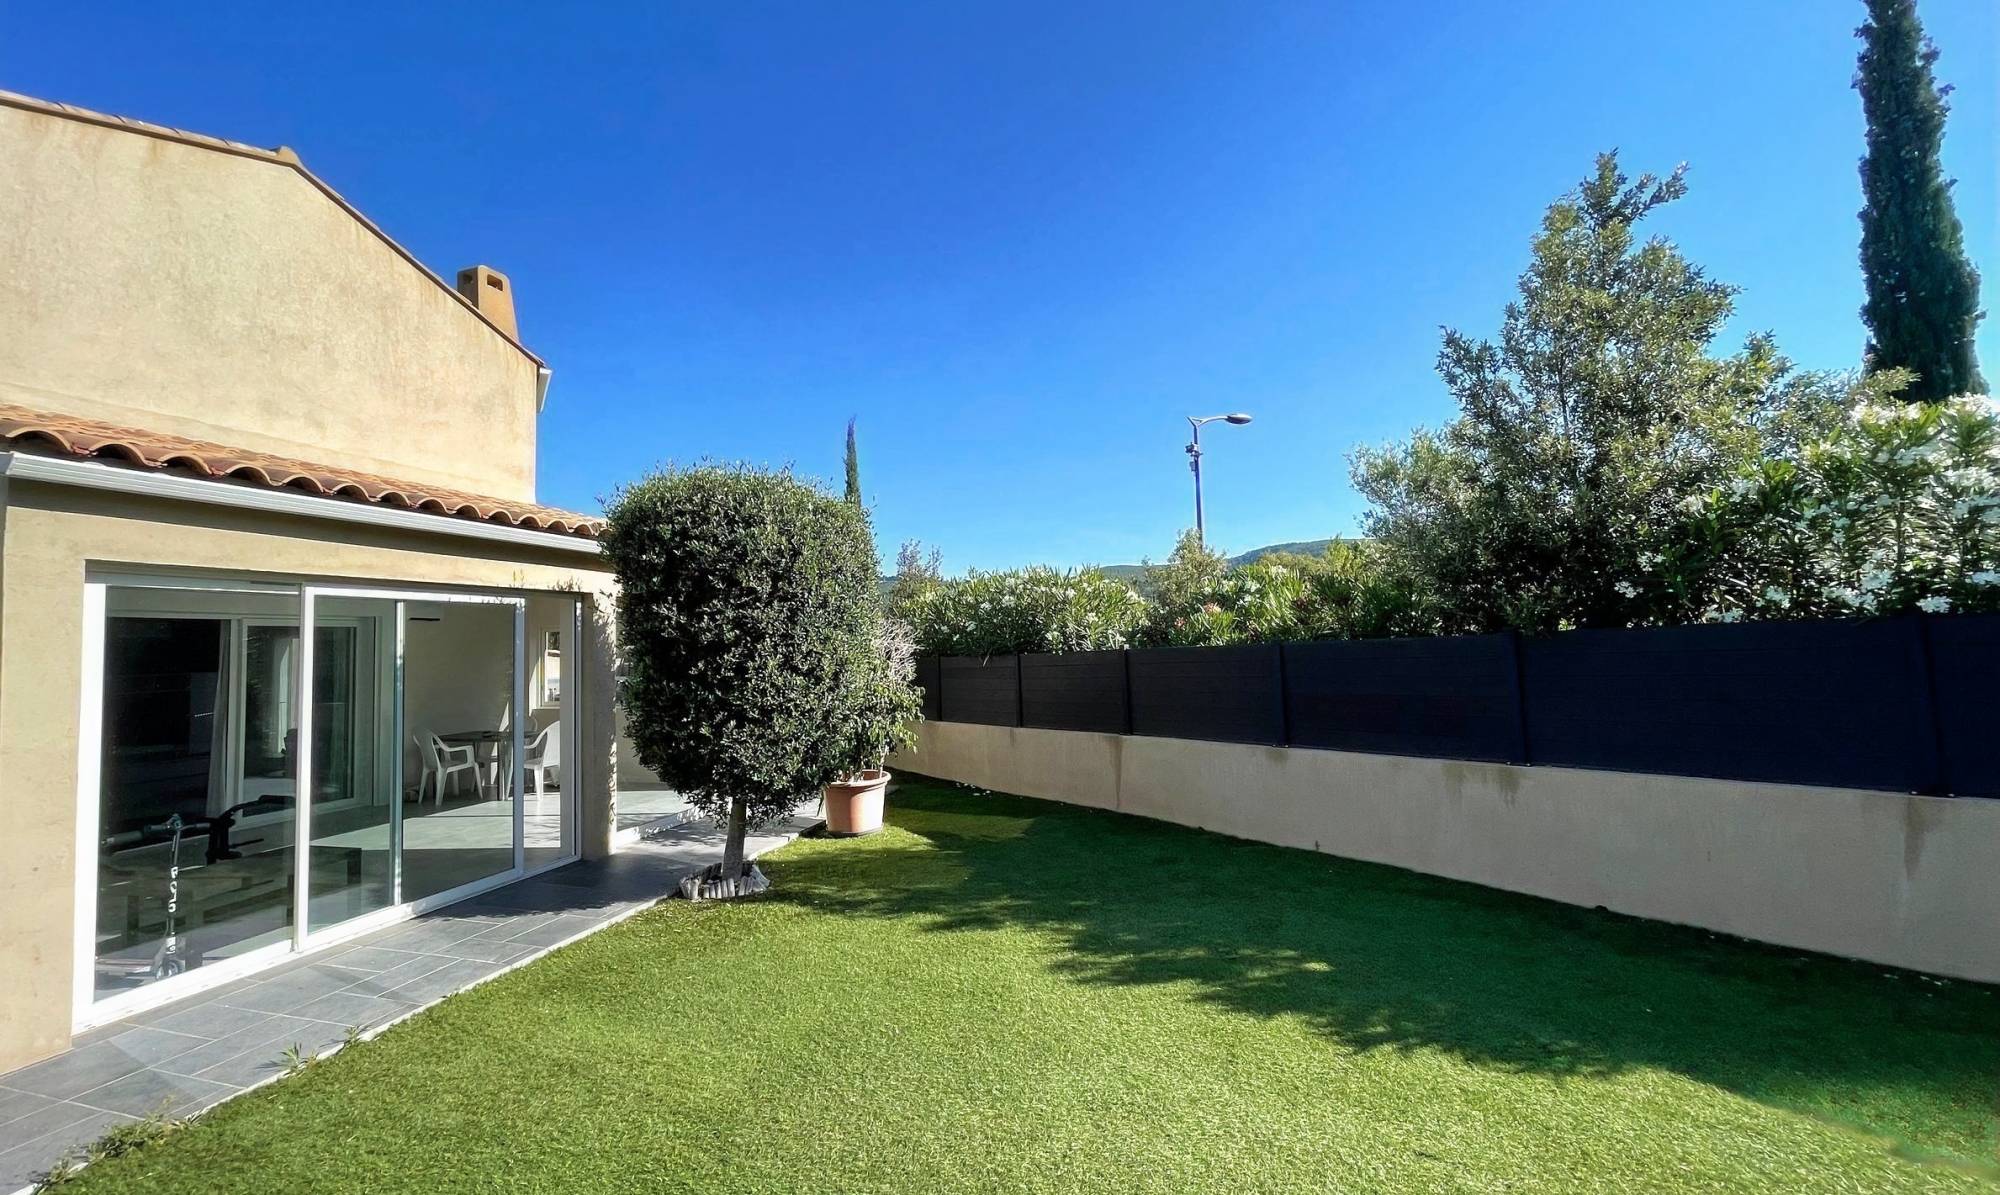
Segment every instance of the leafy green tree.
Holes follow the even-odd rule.
[[[1734,288],[1709,278],[1665,238],[1637,239],[1640,221],[1685,194],[1684,166],[1666,177],[1627,178],[1613,154],[1603,154],[1592,174],[1548,209],[1496,344],[1447,329],[1437,368],[1458,403],[1460,415],[1438,431],[1419,430],[1407,444],[1357,451],[1352,461],[1355,485],[1372,503],[1364,524],[1411,592],[1426,595],[1445,633],[1631,624],[1644,612],[1619,585],[1643,554],[1656,553],[1683,523],[1681,504],[1781,445],[1800,442],[1839,416],[1846,388],[1824,375],[1795,376],[1768,336],[1754,335],[1733,355],[1713,356],[1709,348],[1733,310]]]
[[[900,619],[906,623],[914,623],[914,611],[925,595],[943,583],[941,571],[941,553],[933,547],[927,551],[918,539],[904,541],[898,550],[895,572],[885,594],[885,606],[891,617]]]
[[[1435,628],[1427,607],[1403,575],[1385,566],[1385,553],[1376,545],[1334,539],[1319,556],[1277,551],[1236,567],[1187,533],[1165,565],[1149,566],[1148,577],[1156,594],[1140,639],[1147,644],[1187,646],[1424,634]]]
[[[1151,597],[1151,606],[1141,639],[1148,644],[1209,645],[1231,641],[1235,635],[1234,615],[1224,610],[1217,600],[1229,570],[1227,555],[1208,546],[1196,530],[1183,530],[1167,560],[1159,566],[1145,561],[1141,586]]]
[[[846,426],[845,455],[844,463],[845,473],[845,500],[857,506],[862,505],[862,496],[859,473],[855,423],[851,417]]]
[[[1856,32],[1863,42],[1854,86],[1860,91],[1867,124],[1867,150],[1860,166],[1864,196],[1860,258],[1868,294],[1861,314],[1872,336],[1868,351],[1871,368],[1911,370],[1917,377],[1906,393],[1911,399],[1932,401],[1986,390],[1975,360],[1974,333],[1982,314],[1978,308],[1978,274],[1964,253],[1961,224],[1939,159],[1949,90],[1936,84],[1932,70],[1939,53],[1922,31],[1913,0],[1866,0],[1869,19]]]
[[[802,796],[853,770],[859,742],[880,728],[882,659],[874,545],[863,511],[783,472],[762,472],[743,467],[704,467],[656,473],[616,493],[601,544],[618,580],[617,619],[624,673],[619,697],[639,759],[702,811],[727,825],[722,878],[740,877],[748,825],[783,817]]]

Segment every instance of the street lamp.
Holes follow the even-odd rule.
[[[1250,414],[1238,413],[1200,417],[1187,417],[1191,427],[1192,441],[1186,448],[1194,481],[1195,513],[1195,527],[1198,543],[1204,540],[1204,527],[1201,479],[1201,450],[1199,438],[1199,428],[1205,423],[1219,421],[1238,426],[1249,424],[1252,420]]]

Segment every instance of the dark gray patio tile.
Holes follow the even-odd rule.
[[[329,968],[321,970],[305,970],[286,973],[227,997],[222,1003],[230,1007],[258,1011],[270,1014],[288,1013],[302,1005],[351,985],[364,976],[361,972]]]
[[[0,1087],[0,1149],[6,1148],[9,1140],[6,1128],[7,1124],[60,1102],[51,1097]]]
[[[449,919],[462,922],[481,922],[490,925],[501,923],[519,915],[520,910],[514,906],[502,904],[485,904],[485,896],[461,904],[450,906],[448,913]]]
[[[10,1144],[5,1136],[0,1136],[0,1191],[10,1191],[36,1182],[59,1158],[74,1151],[80,1152],[83,1144],[94,1140],[116,1125],[136,1119],[122,1114],[79,1109],[85,1115],[62,1128],[21,1144]]]
[[[336,965],[372,974],[386,971],[408,962],[412,956],[411,952],[381,947],[371,943],[353,948],[343,954],[335,961]]]
[[[351,965],[344,960],[330,960],[326,961],[315,961],[301,970],[332,980],[338,980],[341,987],[349,986],[366,978],[373,973],[375,969]]]
[[[442,998],[503,969],[500,964],[466,960],[458,960],[386,993],[389,998],[417,1004],[425,1004]]]
[[[326,996],[301,1007],[295,1015],[301,1017],[342,1026],[369,1028],[400,1016],[415,1008],[412,1003],[351,991],[343,991]]]
[[[141,1069],[145,1064],[107,1040],[87,1045],[10,1073],[5,1081],[10,1088],[59,1099],[66,1099]]]
[[[489,899],[494,903],[482,905],[482,912],[508,908],[527,913],[558,913],[569,912],[601,903],[601,899],[594,891],[563,885],[546,884],[537,880],[525,882],[513,888],[499,890],[481,899]]]
[[[228,1037],[241,1033],[269,1018],[269,1013],[209,1002],[180,1007],[177,1011],[150,1022],[153,1027],[216,1039]]]
[[[287,1071],[288,1064],[283,1057],[285,1046],[273,1044],[266,1047],[241,1052],[208,1068],[200,1077],[241,1089],[278,1077]]]
[[[142,1025],[161,1026],[169,1019],[189,1010],[211,1007],[233,995],[267,980],[274,975],[276,971],[265,971],[252,976],[239,979],[208,989],[174,1002],[137,1013],[116,1024],[93,1030],[86,1036],[109,1037],[132,1027]],[[199,1029],[178,1028],[174,1030],[204,1035]]]
[[[452,918],[425,919],[411,922],[369,940],[368,945],[419,952],[430,952],[454,942],[478,935],[491,927],[487,922]]]
[[[456,959],[479,961],[504,964],[513,962],[534,952],[537,947],[494,938],[480,937],[466,940],[446,947],[442,952]]]
[[[139,1026],[126,1029],[107,1040],[136,1060],[148,1066],[154,1065],[207,1044],[212,1039],[148,1026]]]
[[[371,974],[343,991],[372,996],[381,996],[397,987],[415,980],[454,961],[452,956],[440,954],[423,954],[396,952],[400,954],[404,961],[384,971]]]
[[[317,1055],[342,1042],[348,1033],[346,1027],[298,1018],[277,1018],[285,1023],[282,1031],[202,1070],[197,1077],[239,1087],[247,1087],[285,1073],[289,1065],[283,1056],[290,1047],[296,1046],[306,1055]]]
[[[0,1127],[0,1150],[11,1149],[51,1134],[63,1133],[105,1111],[71,1101],[50,1101],[47,1106]]]
[[[602,924],[601,920],[573,914],[564,914],[507,939],[511,942],[544,947],[555,945]]]
[[[237,1086],[155,1070],[143,1070],[78,1096],[74,1102],[104,1111],[144,1116],[156,1113],[185,1116],[235,1093]]]
[[[602,881],[607,869],[595,864],[575,864],[537,876],[531,883],[545,889],[586,893]]]
[[[329,1027],[318,1022],[287,1016],[270,1016],[237,1034],[213,1041],[197,1049],[160,1063],[154,1068],[176,1074],[215,1078],[208,1071],[247,1052],[263,1052],[274,1056],[294,1040],[307,1036],[329,1035]]]
[[[523,912],[508,920],[496,923],[478,937],[485,940],[504,941],[528,930],[552,921],[559,914],[551,913],[535,913]]]

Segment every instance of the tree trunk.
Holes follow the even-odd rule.
[[[731,798],[728,820],[727,834],[720,878],[732,880],[742,875],[744,868],[745,842],[747,835],[747,810],[743,797]]]

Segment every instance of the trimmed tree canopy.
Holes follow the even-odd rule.
[[[639,759],[705,813],[730,819],[733,857],[739,858],[741,825],[783,816],[798,799],[852,769],[850,728],[876,658],[876,559],[864,511],[792,476],[732,466],[657,473],[619,492],[609,508],[603,546],[622,586],[617,605],[623,669],[620,700]]]

